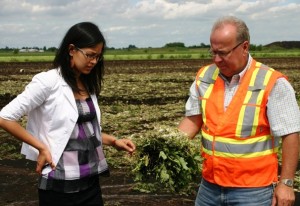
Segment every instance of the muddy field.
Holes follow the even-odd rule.
[[[148,61],[107,61],[106,66],[106,73],[103,90],[99,102],[103,116],[103,128],[105,132],[113,134],[119,137],[134,134],[142,134],[152,129],[157,125],[165,125],[176,126],[184,114],[184,104],[188,95],[188,90],[199,67],[208,64],[211,60],[170,60],[166,61],[158,60]],[[0,205],[28,206],[37,205],[36,176],[33,163],[20,158],[15,154],[19,153],[20,143],[0,129],[0,145],[6,145],[6,147],[0,147]],[[110,206],[122,205],[127,206],[150,206],[154,205],[175,206],[189,206],[193,204],[197,187],[192,195],[185,196],[167,193],[148,194],[132,190],[134,183],[128,165],[122,165],[122,158],[112,156],[108,158],[111,166],[111,177],[104,177],[100,179],[105,205]],[[19,93],[30,80],[34,74],[52,68],[50,63],[28,63],[0,63],[0,109]],[[300,88],[300,58],[287,58],[283,59],[259,59],[264,63],[283,72],[288,76],[296,91],[296,95],[299,96]],[[7,145],[14,145],[9,148]]]

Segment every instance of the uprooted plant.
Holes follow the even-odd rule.
[[[200,177],[201,171],[200,145],[199,139],[191,140],[186,136],[175,128],[158,126],[154,128],[154,130],[148,132],[142,136],[131,136],[135,139],[137,146],[137,151],[133,160],[135,162],[131,165],[134,165],[133,171],[137,184],[136,189],[145,192],[152,192],[161,190],[186,194],[190,193],[193,186],[197,183],[196,179]]]

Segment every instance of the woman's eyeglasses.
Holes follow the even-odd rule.
[[[79,51],[90,61],[94,60],[94,58],[97,62],[102,60],[103,58],[104,57],[100,54],[94,55],[96,54],[88,54],[83,50],[77,47],[74,47]]]

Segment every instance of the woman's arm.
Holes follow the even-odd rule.
[[[130,153],[134,152],[136,148],[135,144],[130,140],[128,139],[118,139],[115,137],[111,135],[109,135],[105,133],[100,133],[102,134],[102,138],[103,144],[115,147],[117,149],[121,149],[129,152]]]
[[[49,150],[46,145],[34,137],[21,126],[18,122],[4,119],[0,117],[0,127],[18,139],[30,145],[35,148],[39,151],[39,155],[37,161],[37,163],[36,172],[40,174],[42,170],[42,167],[46,164],[50,164],[51,168],[55,170],[55,166],[53,162],[52,163],[52,158]]]

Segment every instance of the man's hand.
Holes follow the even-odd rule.
[[[272,206],[293,206],[295,201],[295,195],[294,191],[292,187],[289,187],[281,183],[279,183],[276,187],[274,193],[272,202]]]

